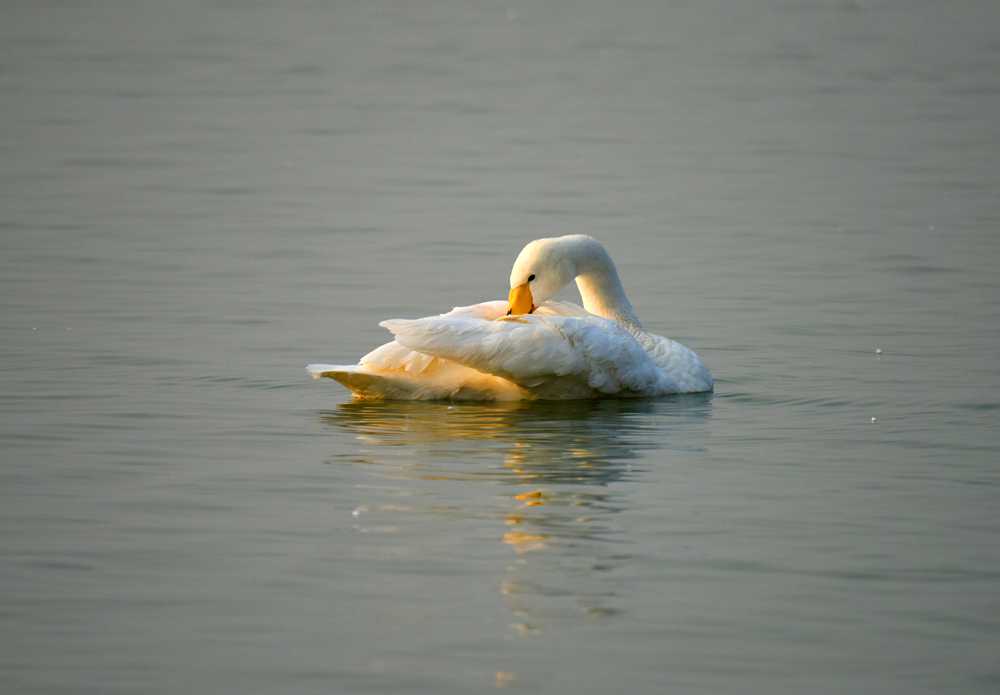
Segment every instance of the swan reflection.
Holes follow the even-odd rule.
[[[506,607],[515,617],[511,627],[515,635],[528,635],[581,619],[613,617],[620,612],[611,575],[629,560],[629,540],[616,516],[627,507],[629,491],[613,484],[638,477],[656,456],[652,452],[670,449],[670,431],[690,426],[710,415],[711,395],[656,400],[453,404],[428,402],[352,401],[320,415],[323,424],[352,433],[357,446],[333,457],[332,462],[363,467],[382,480],[406,481],[393,502],[376,505],[379,512],[414,516],[405,524],[389,524],[388,529],[411,528],[421,518],[445,516],[492,526],[510,555],[499,587]],[[487,488],[464,488],[468,482],[488,484]],[[466,536],[464,543],[483,540]]]

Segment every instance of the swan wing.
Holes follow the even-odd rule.
[[[529,398],[576,398],[605,395],[645,396],[679,392],[678,384],[651,360],[633,336],[617,322],[589,314],[582,317],[531,314],[491,321],[457,316],[442,316],[413,320],[391,319],[380,324],[393,332],[399,344],[417,352],[507,380],[521,387]]]

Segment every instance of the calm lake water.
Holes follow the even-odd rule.
[[[306,4],[231,1],[42,3],[13,0],[0,10],[0,688],[5,693],[472,693],[497,691],[561,693],[996,693],[1000,688],[1000,60],[1000,3],[789,0],[766,2],[457,2]],[[583,232],[601,238],[617,262],[632,303],[650,329],[686,343],[712,368],[716,393],[645,401],[548,404],[365,403],[304,372],[308,362],[350,363],[389,337],[377,322],[506,296],[510,264],[529,239]]]

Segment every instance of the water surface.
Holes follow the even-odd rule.
[[[740,8],[727,3],[377,3],[336,7],[193,1],[167,8],[105,0],[84,4],[11,2],[0,11],[0,503],[1,689],[11,693],[469,693],[505,689],[557,693],[995,693],[1000,577],[998,494],[1000,179],[1000,12],[996,3],[770,2]],[[615,259],[633,305],[648,327],[694,348],[716,376],[716,393],[645,401],[554,404],[363,403],[303,371],[308,362],[351,362],[389,337],[378,320],[426,315],[506,295],[510,264],[530,238],[582,232],[601,238]]]

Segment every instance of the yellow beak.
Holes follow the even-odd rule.
[[[530,314],[537,308],[534,304],[529,285],[530,284],[526,283],[511,289],[509,296],[509,310],[508,315],[515,315]]]

